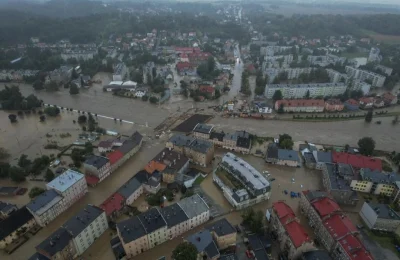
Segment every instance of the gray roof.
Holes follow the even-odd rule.
[[[263,246],[263,245],[260,240],[257,234],[252,234],[248,236],[249,246],[250,246],[252,250],[257,250],[265,248]]]
[[[305,195],[309,202],[310,201],[311,201],[315,199],[323,198],[328,197],[328,193],[323,191],[307,191],[309,192],[305,194]]]
[[[237,140],[236,146],[244,148],[249,149],[251,145],[251,143],[250,134],[248,132],[244,131],[236,131],[235,133],[237,137],[236,136]]]
[[[33,254],[28,260],[50,260],[50,259],[43,255],[37,252]]]
[[[295,150],[278,149],[278,159],[281,160],[294,161],[299,162],[299,159],[298,152],[294,151]]]
[[[190,145],[190,143],[194,141],[195,139],[195,138],[181,134],[174,134],[169,140],[169,142],[173,143],[176,146],[182,147]]]
[[[66,229],[71,235],[71,236],[75,237],[77,236],[97,218],[104,212],[103,210],[95,206],[89,204],[85,208],[81,210],[74,216],[62,225],[62,227]]]
[[[349,182],[338,175],[339,175],[336,170],[336,164],[326,163],[327,171],[329,176],[331,188],[333,190],[341,190],[346,191],[351,190],[351,188]]]
[[[125,155],[125,154],[129,153],[132,150],[137,146],[137,143],[132,140],[128,139],[130,140],[125,140],[122,145],[123,146],[121,146],[116,150],[118,150]]]
[[[366,203],[373,209],[378,216],[378,218],[385,219],[400,220],[400,216],[391,208],[386,204],[374,203],[370,203],[364,202]]]
[[[182,169],[189,160],[186,156],[172,150],[171,151],[167,148],[164,148],[157,156],[153,158],[153,161],[157,161],[162,163],[167,166],[164,170],[164,172],[172,173],[176,173]]]
[[[3,212],[4,214],[8,214],[9,211],[13,209],[17,209],[16,205],[0,201],[0,212]]]
[[[332,259],[327,251],[323,250],[311,250],[313,251],[309,251],[302,254],[302,259],[307,260],[330,260]]]
[[[96,167],[94,168],[99,169],[101,168],[109,162],[109,159],[105,157],[102,156],[92,155],[87,159],[86,159],[84,163]]]
[[[309,163],[316,163],[316,161],[313,154],[310,152],[305,152],[303,155],[306,162]]]
[[[241,178],[245,178],[248,183],[251,184],[252,188],[256,190],[269,189],[270,184],[266,178],[252,166],[242,159],[238,157],[231,153],[226,153],[222,159],[222,164],[228,166],[233,171]]]
[[[135,131],[131,136],[130,138],[134,143],[137,146],[143,139],[143,137],[139,132]]]
[[[268,145],[267,152],[267,156],[266,156],[267,158],[278,159],[278,152],[279,148],[278,147],[275,143],[272,143]]]
[[[117,192],[121,195],[126,199],[130,196],[137,190],[139,189],[142,184],[138,179],[134,176],[118,189]]]
[[[400,175],[396,173],[385,174],[377,170],[372,170],[368,168],[364,168],[360,169],[360,174],[363,180],[367,180],[376,183],[380,183],[384,184],[384,183],[396,185],[396,182],[400,181]]]
[[[269,260],[268,256],[265,250],[266,249],[260,249],[253,251],[256,259],[259,260]]]
[[[193,196],[185,198],[181,200],[177,203],[185,212],[189,219],[190,219],[199,215],[203,213],[204,212],[209,211],[209,207],[208,206],[202,198],[197,194],[193,195]]]
[[[330,152],[317,151],[313,151],[313,152],[316,162],[331,163],[332,163],[332,153]]]
[[[234,253],[230,254],[222,255],[219,257],[219,260],[239,260],[238,256]]]
[[[207,230],[204,230],[197,233],[193,234],[186,238],[186,240],[194,245],[199,253],[203,252],[210,258],[217,256],[219,253],[218,249],[212,237],[211,233]]]
[[[213,143],[211,143],[211,142],[199,139],[195,139],[189,146],[190,146],[190,148],[198,152],[202,153],[206,153],[213,147]]]
[[[207,134],[211,133],[212,130],[214,126],[212,125],[198,123],[195,127],[194,126],[193,132],[197,132]]]
[[[217,221],[205,227],[207,229],[214,232],[219,236],[223,236],[237,232],[235,228],[232,225],[226,218],[224,218],[222,219]]]
[[[180,206],[180,205],[176,203],[160,209],[160,212],[163,217],[167,223],[168,228],[170,228],[183,222],[189,219],[185,212],[184,211]]]
[[[151,209],[139,215],[138,216],[147,233],[151,233],[167,225],[166,221],[164,219],[157,208],[151,208]]]
[[[2,221],[0,221],[0,240],[2,240],[17,230],[24,225],[33,218],[32,214],[28,211],[26,207],[25,206],[10,214],[10,216],[9,217]]]
[[[46,190],[46,191],[35,198],[29,203],[26,205],[28,209],[37,214],[40,215],[44,212],[45,212],[50,208],[59,202],[62,198],[55,190],[51,189],[52,190]]]
[[[51,256],[53,256],[57,253],[63,250],[68,245],[72,238],[68,231],[67,230],[63,228],[59,228],[50,236],[37,246],[36,245],[36,249],[38,249],[41,251],[45,252]]]
[[[147,234],[146,230],[137,216],[134,217],[117,223],[117,227],[121,235],[122,239],[124,243],[128,243],[144,236]]]

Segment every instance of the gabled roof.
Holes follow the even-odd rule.
[[[117,211],[121,210],[123,206],[123,201],[126,199],[123,197],[118,193],[114,193],[102,203],[99,207],[105,211],[107,216],[109,216],[116,211]]]
[[[214,232],[218,235],[216,236],[223,236],[235,233],[237,232],[236,230],[229,221],[225,218],[222,219],[215,222],[210,225],[206,226],[205,229],[207,229],[212,232]]]
[[[302,259],[307,260],[333,260],[330,256],[328,252],[324,250],[312,250],[307,252],[306,252],[302,254]]]
[[[142,184],[138,179],[134,176],[124,184],[116,191],[126,199],[130,196],[137,190],[139,189]]]
[[[176,203],[160,209],[160,212],[167,224],[168,228],[170,228],[179,224],[189,219],[185,212],[184,211],[180,206],[180,205]]]
[[[70,242],[72,238],[70,234],[67,230],[63,228],[59,228],[50,236],[37,246],[36,247],[37,250],[44,252],[46,252],[48,255],[53,256],[64,249]]]
[[[86,159],[84,163],[92,166],[96,168],[96,169],[100,169],[101,168],[109,162],[109,159],[105,157],[102,156],[92,155]]]
[[[66,171],[54,179],[46,185],[46,186],[54,189],[58,191],[63,192],[70,188],[72,186],[79,181],[85,177],[82,173],[69,169],[66,170]]]
[[[122,239],[125,244],[135,240],[144,236],[147,234],[146,230],[137,216],[131,218],[117,223],[117,228],[119,231],[121,235]]]
[[[163,217],[157,208],[151,208],[151,209],[139,215],[138,217],[140,220],[145,229],[148,234],[153,232],[159,229],[167,226],[167,224]]]
[[[324,101],[323,99],[299,99],[297,100],[280,100],[276,101],[276,107],[280,107],[282,103],[284,106],[285,107],[324,107],[325,102]]]
[[[109,160],[111,165],[115,164],[115,163],[121,159],[124,155],[121,151],[117,150],[116,150],[112,152],[108,154],[107,153],[107,157]]]
[[[273,209],[276,213],[282,224],[284,224],[291,220],[295,218],[295,215],[293,211],[286,203],[282,201],[278,201],[278,202],[273,203]]]
[[[124,155],[128,154],[130,152],[137,146],[137,143],[129,139],[123,142],[122,146],[120,146],[117,150],[121,152]]]
[[[351,234],[357,232],[357,230],[353,223],[351,221],[347,216],[339,214],[336,214],[323,221],[323,224],[328,231],[335,240],[338,240],[349,234]]]
[[[322,218],[334,212],[340,211],[340,207],[339,206],[335,201],[328,197],[324,197],[326,198],[323,198],[311,203],[320,216]]]
[[[294,246],[297,248],[304,244],[305,243],[310,241],[309,237],[304,228],[301,224],[294,220],[285,225],[285,228]]]
[[[70,234],[72,237],[76,237],[86,228],[98,218],[104,212],[102,209],[95,206],[89,204],[85,208],[81,210],[74,216],[62,225],[62,228],[66,229]]]
[[[332,154],[334,163],[340,163],[349,164],[353,166],[351,167],[358,168],[369,168],[369,169],[382,171],[382,163],[381,159],[377,158],[369,157],[361,155],[358,155],[341,152],[333,152]]]
[[[186,238],[186,240],[194,245],[199,253],[205,253],[210,259],[220,254],[217,247],[212,237],[211,233],[207,230],[204,230],[197,233],[193,234]]]
[[[299,160],[300,160],[297,152],[293,150],[279,149],[278,150],[278,158],[279,160],[294,161],[299,162]]]
[[[360,240],[353,235],[348,235],[340,240],[339,239],[339,243],[348,255],[351,260],[373,260],[373,258],[370,253],[366,250],[364,246],[360,241]]]
[[[2,240],[8,236],[21,227],[33,218],[32,214],[28,211],[26,207],[23,207],[12,213],[9,217],[4,220],[0,222],[0,240]]]
[[[58,203],[62,200],[62,198],[55,190],[51,189],[52,190],[47,190],[35,198],[29,203],[25,206],[31,211],[39,215],[46,211],[50,208]]]

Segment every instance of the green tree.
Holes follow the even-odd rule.
[[[219,89],[215,90],[215,99],[216,99],[220,98],[221,94],[221,93]]]
[[[80,115],[78,118],[78,123],[81,124],[85,124],[87,121],[87,117],[84,115]]]
[[[85,145],[85,149],[84,153],[87,154],[92,154],[93,152],[93,146],[91,142],[86,142]]]
[[[48,83],[44,85],[44,87],[46,90],[47,91],[51,92],[56,91],[60,90],[59,89],[58,83],[54,81],[52,81],[48,82]]]
[[[45,113],[49,116],[55,117],[59,115],[60,113],[60,109],[57,107],[52,106],[50,107],[46,107],[44,110]]]
[[[375,141],[370,137],[362,137],[358,142],[359,150],[362,155],[364,155],[369,156],[373,154],[375,147]]]
[[[280,104],[280,105],[277,112],[280,114],[284,113],[284,104]]]
[[[0,178],[7,178],[9,177],[9,173],[10,167],[11,167],[9,163],[0,163]]]
[[[283,96],[281,90],[276,90],[272,98],[274,102],[280,100],[282,100]]]
[[[47,182],[48,182],[52,181],[55,177],[54,173],[53,172],[53,171],[48,168],[46,171],[46,173],[44,177],[46,181]]]
[[[33,187],[29,192],[29,197],[32,199],[36,197],[45,192],[45,189],[38,187]]]
[[[39,90],[44,89],[44,85],[42,81],[41,80],[37,80],[33,83],[32,87],[36,90]]]
[[[10,156],[9,152],[4,148],[2,147],[0,147],[0,161],[2,161],[7,160]]]
[[[177,260],[196,260],[198,254],[197,249],[192,243],[186,242],[184,242],[180,244],[173,250],[172,255],[172,259]]]
[[[157,76],[157,71],[156,67],[153,67],[152,70],[152,76],[154,80]]]
[[[150,103],[155,104],[159,102],[159,99],[157,97],[153,96],[152,95],[149,99]]]
[[[79,94],[79,89],[77,85],[73,83],[70,85],[69,93],[72,95],[74,95]]]
[[[150,98],[146,95],[142,96],[141,100],[142,98],[142,102],[143,101],[147,102],[149,99]]]
[[[283,141],[279,143],[279,146],[283,149],[290,149],[290,150],[292,149],[294,144],[293,140],[289,139],[284,139]]]
[[[21,168],[14,166],[12,166],[9,170],[9,175],[12,181],[19,183],[25,181],[25,177],[24,172]]]
[[[15,123],[19,120],[17,120],[17,115],[13,114],[9,114],[8,117],[11,123]]]
[[[27,167],[32,163],[31,160],[29,160],[27,155],[23,154],[22,154],[19,159],[18,162],[18,166],[22,168],[26,168]]]
[[[365,118],[365,122],[371,123],[370,122],[372,121],[373,115],[373,110],[369,110],[366,115]]]
[[[310,97],[310,92],[308,89],[304,97],[305,99],[309,99]]]

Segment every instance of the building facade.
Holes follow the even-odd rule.
[[[91,175],[96,176],[99,180],[100,183],[102,181],[110,175],[111,171],[111,165],[108,158],[102,156],[92,155],[84,162],[83,166],[84,164],[85,173]]]
[[[283,98],[288,99],[295,99],[304,98],[307,93],[309,93],[311,98],[319,97],[323,97],[336,96],[343,94],[347,89],[347,85],[343,83],[315,83],[311,84],[267,84],[265,90],[265,94],[266,98],[271,99],[276,91],[281,91]]]
[[[362,219],[369,229],[373,229],[378,230],[389,232],[395,232],[400,225],[400,217],[389,205],[385,204],[380,204],[364,202],[364,203],[359,214]]]
[[[374,87],[383,87],[386,77],[376,73],[359,69],[348,66],[345,67],[348,76],[354,79],[362,81],[370,81],[371,85]]]
[[[282,106],[284,112],[297,112],[314,113],[323,112],[325,107],[325,104],[323,99],[307,99],[289,100],[285,99],[283,100],[279,100],[275,102],[275,110],[278,111]]]

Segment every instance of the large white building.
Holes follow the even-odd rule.
[[[68,208],[87,193],[88,189],[86,181],[84,175],[80,173],[70,169],[68,169],[63,173],[50,182],[46,184],[48,190],[52,189],[56,191],[59,195],[63,197],[63,204]]]
[[[347,85],[343,83],[315,83],[313,84],[267,84],[265,91],[265,96],[270,99],[271,99],[276,91],[280,90],[284,99],[291,99],[304,98],[309,90],[310,98],[319,97],[336,96],[344,93],[347,89]]]
[[[288,74],[288,79],[295,79],[299,77],[302,73],[308,74],[312,72],[314,68],[309,67],[307,68],[279,68],[281,69],[273,68],[267,68],[264,72],[268,77],[269,84],[270,83],[274,82],[273,81],[279,74],[284,72]]]
[[[379,48],[371,47],[370,54],[369,52],[368,62],[377,62],[379,63],[381,61],[382,57],[380,54],[380,50]]]
[[[115,66],[113,76],[113,81],[123,81],[127,73],[127,69],[125,64],[122,62],[120,63],[119,63]]]
[[[375,87],[383,87],[386,77],[376,73],[359,69],[348,66],[345,67],[348,76],[356,80],[365,81],[370,81],[372,86]]]
[[[347,83],[348,77],[345,73],[341,73],[335,70],[331,69],[326,69],[327,72],[331,81],[331,83],[335,83],[342,82]]]
[[[67,50],[62,53],[61,52],[61,57],[64,61],[68,61],[70,59],[76,59],[77,61],[82,60],[86,61],[94,58],[95,55],[97,55],[98,51],[97,49],[86,49],[84,50]]]
[[[276,46],[269,46],[261,47],[260,50],[261,55],[270,56],[274,56],[275,54],[276,53],[288,51],[291,51],[293,47],[294,46],[280,46],[274,45]],[[295,46],[296,50],[298,50],[298,46]]]

